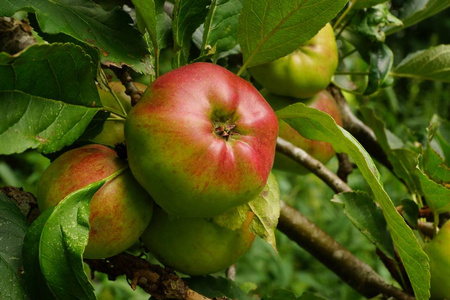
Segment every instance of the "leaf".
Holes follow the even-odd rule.
[[[358,192],[347,192],[338,194],[334,196],[333,201],[342,205],[346,215],[352,222],[358,230],[362,232],[366,237],[370,241],[388,257],[395,261],[395,252],[392,239],[387,228],[386,220],[384,219],[382,211],[379,207],[377,207],[373,199],[367,193],[356,191]]]
[[[327,114],[316,109],[308,107],[301,103],[297,103],[277,111],[277,116],[285,121],[306,138],[313,139],[330,143],[337,152],[347,153],[357,165],[361,173],[369,185],[377,202],[382,209],[394,244],[403,263],[412,285],[417,299],[429,299],[429,286],[430,278],[428,258],[422,249],[412,231],[407,225],[396,209],[388,195],[383,188],[378,171],[370,156],[354,137],[345,130],[336,124],[332,118]]]
[[[359,0],[355,2],[354,7],[356,9],[368,8],[376,5],[379,4],[387,2],[389,0]]]
[[[39,260],[42,273],[48,285],[57,298],[68,299],[68,298],[79,299],[96,299],[94,290],[83,270],[83,261],[82,256],[88,241],[89,231],[89,204],[92,197],[101,187],[107,179],[103,179],[74,192],[63,199],[55,208],[45,223],[40,234],[39,249]]]
[[[263,296],[262,299],[269,300],[327,300],[324,298],[309,292],[303,292],[303,293],[300,297],[296,297],[295,293],[292,291],[284,289],[275,289],[271,294]]]
[[[138,26],[143,34],[146,29],[150,36],[152,43],[154,53],[155,49],[159,51],[167,46],[167,34],[170,29],[171,25],[171,20],[169,16],[164,12],[164,0],[151,0],[147,1],[141,0],[132,0],[135,7]]]
[[[367,87],[364,94],[371,94],[377,91],[385,82],[388,78],[389,74],[393,64],[393,54],[390,48],[386,44],[382,43],[378,43],[369,49],[370,62],[369,75],[369,79]]]
[[[24,264],[24,278],[30,294],[34,295],[36,299],[56,299],[47,284],[40,268],[39,259],[39,246],[40,236],[44,226],[55,208],[51,207],[43,212],[39,216],[31,225],[28,229],[25,236],[22,252]]]
[[[233,230],[239,229],[247,218],[247,212],[251,211],[254,213],[254,217],[249,227],[251,232],[265,240],[267,242],[276,250],[276,245],[275,232],[281,208],[280,198],[280,194],[276,177],[272,174],[270,174],[265,187],[259,195],[246,204],[233,208],[222,214],[213,218],[213,221],[220,226]]]
[[[212,2],[205,20],[202,36],[202,43],[200,48],[201,52],[200,56],[206,55],[208,51],[215,48],[215,52],[214,55],[217,59],[225,56],[238,45],[237,37],[239,16],[242,9],[242,4],[243,0],[212,0]]]
[[[238,33],[238,40],[242,50],[244,63],[246,68],[269,62],[284,56],[294,51],[301,45],[310,39],[333,18],[334,18],[347,2],[347,0],[299,0],[295,1],[289,0],[246,0],[244,3],[239,22]]]
[[[397,137],[387,129],[384,122],[377,116],[373,110],[367,107],[362,107],[360,110],[364,118],[365,123],[372,129],[378,142],[387,156],[391,164],[392,164],[394,173],[400,178],[404,180],[405,184],[412,193],[420,193],[421,189],[420,181],[416,169],[419,153],[415,152],[407,147],[400,138]]]
[[[203,23],[208,12],[207,6],[210,4],[211,0],[176,0],[174,5],[172,26],[174,42],[174,58],[172,62],[173,67],[177,68],[188,63],[191,38],[196,29]]]
[[[402,209],[403,213],[402,214],[405,219],[413,228],[417,228],[418,224],[419,208],[416,202],[412,200],[408,199],[404,199],[401,201]]]
[[[280,200],[280,193],[277,181],[274,175],[270,174],[266,185],[264,189],[257,198],[252,200],[247,204],[255,215],[250,225],[250,230],[255,234],[267,242],[276,250],[276,245],[275,232],[280,214],[281,205]]]
[[[450,211],[450,188],[446,188],[446,187],[435,182],[426,176],[423,171],[417,168],[423,192],[422,195],[425,197],[430,208],[438,214]]]
[[[139,32],[131,26],[132,20],[129,15],[122,10],[117,8],[110,11],[105,11],[100,5],[88,0],[80,0],[75,3],[70,0],[36,1],[26,0],[14,1],[14,4],[8,4],[4,7],[0,6],[0,11],[9,12],[29,8],[35,12],[41,30],[47,33],[52,34],[64,33],[78,40],[92,45],[99,49],[102,54],[102,62],[107,65],[122,66],[124,63],[139,72],[151,73],[151,69],[146,45]]]
[[[31,95],[61,101],[67,103],[81,105],[88,107],[97,107],[101,105],[96,87],[94,81],[97,67],[92,61],[90,57],[83,51],[81,47],[71,44],[43,44],[32,46],[18,56],[11,56],[5,53],[0,53],[0,77],[5,79],[0,81],[0,91],[5,90],[15,90],[24,92]]]
[[[30,95],[15,91],[11,92],[3,90],[0,94],[0,154],[5,154],[20,153],[28,149],[36,149],[41,152],[46,153],[51,153],[59,150],[68,145],[72,144],[84,131],[98,110],[97,108],[90,108],[68,104],[61,102]]]
[[[29,295],[25,289],[26,285],[23,281],[21,268],[23,267],[22,256],[22,249],[23,241],[27,227],[28,227],[26,219],[16,204],[8,197],[4,193],[0,191],[0,239],[1,243],[0,252],[0,299],[27,299]]]
[[[437,134],[441,124],[441,120],[436,116],[434,116],[431,121],[430,125],[427,129],[427,145],[423,156],[422,165],[424,173],[434,181],[443,184],[447,184],[450,188],[450,168],[446,165],[445,160],[437,151],[433,146],[436,147],[436,143],[432,143],[434,138]]]
[[[441,45],[434,47],[432,47],[426,50],[418,51],[409,55],[397,65],[391,75],[399,77],[404,77],[415,78],[425,80],[432,80],[437,81],[450,82],[450,71],[449,67],[450,63],[450,45]]]
[[[405,3],[401,10],[400,18],[403,22],[403,26],[394,27],[389,29],[386,34],[391,34],[395,32],[406,28],[422,21],[442,11],[450,6],[450,2],[446,0],[412,0],[403,2]]]
[[[255,299],[245,294],[241,289],[235,282],[229,279],[222,277],[214,277],[209,275],[207,276],[200,276],[188,278],[184,279],[190,288],[195,291],[207,297],[212,298],[218,299],[222,297],[226,297],[231,299],[248,300]]]
[[[6,79],[0,81],[0,153],[7,154],[22,152],[30,148],[46,153],[54,152],[74,142],[84,131],[97,112],[101,104],[94,81],[96,68],[91,59],[80,47],[72,44],[53,44],[51,45],[37,45],[30,47],[18,56],[11,56],[4,53],[0,54],[0,77]]]

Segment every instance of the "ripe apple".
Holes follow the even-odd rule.
[[[431,283],[431,287],[430,291],[431,295],[431,299],[448,299],[450,296],[450,222],[446,222],[431,242],[425,245],[424,249],[430,260]]]
[[[338,64],[338,55],[336,42],[333,30],[330,24],[328,24],[318,32],[317,35],[293,52],[286,56],[271,62],[250,68],[249,70],[252,76],[270,92],[278,95],[299,98],[308,98],[326,88],[330,82]]]
[[[147,89],[142,98],[131,110],[125,124],[125,133],[129,163],[134,176],[160,206],[170,214],[185,217],[210,217],[247,202],[260,193],[264,187],[273,164],[278,128],[278,122],[274,111],[256,89],[248,82],[222,67],[209,63],[194,63],[174,70],[161,76]]]
[[[96,136],[91,140],[92,142],[109,146],[114,146],[118,143],[125,141],[124,132],[124,122],[116,120],[106,120],[103,126],[103,130]],[[125,92],[125,88],[122,83],[117,81],[109,82],[110,87],[117,97],[121,103],[127,113],[128,113],[131,108],[131,98]],[[99,96],[104,107],[109,107],[116,111],[122,111],[117,101],[111,93],[102,89],[98,87]],[[147,87],[141,83],[135,82],[136,87],[141,91],[144,92]]]
[[[154,255],[161,263],[175,270],[188,275],[204,275],[214,273],[222,270],[230,266],[238,260],[242,255],[246,253],[254,241],[255,235],[249,231],[249,227],[254,215],[251,211],[247,213],[247,219],[239,230],[232,230],[219,226],[210,219],[202,218],[192,218],[174,217],[170,216],[160,208],[155,206],[153,218],[148,227],[141,237],[141,239],[148,248],[150,253]]]
[[[329,143],[307,139],[302,136],[293,128],[284,121],[279,121],[279,136],[305,151],[312,156],[323,163],[327,162],[335,155],[335,151]],[[338,106],[334,98],[325,90],[322,91],[310,98],[302,101],[304,104],[327,113],[333,118],[338,125],[342,126],[342,122]],[[274,168],[298,174],[303,174],[309,172],[291,159],[282,153],[277,152],[275,158]],[[274,109],[274,110],[278,110],[296,102],[297,99],[275,95],[264,89],[260,92]]]
[[[90,225],[89,240],[84,253],[84,258],[106,258],[117,254],[129,248],[139,237],[148,225],[152,216],[153,202],[148,194],[136,181],[128,169],[110,181],[106,182],[94,195],[90,203],[90,214],[89,221]],[[56,205],[69,194],[89,184],[105,178],[126,166],[126,163],[117,157],[116,152],[107,147],[100,145],[86,145],[66,152],[53,161],[43,174],[39,182],[37,195],[38,199],[38,205],[41,211]]]

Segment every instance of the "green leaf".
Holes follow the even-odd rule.
[[[309,292],[305,292],[299,297],[296,296],[294,292],[289,290],[283,289],[275,289],[271,294],[262,296],[262,299],[269,300],[327,300],[324,298]]]
[[[31,148],[36,149],[44,153],[51,153],[59,150],[68,145],[72,144],[84,131],[98,110],[97,108],[91,108],[74,105],[30,95],[15,91],[1,91],[0,96],[0,154],[6,154],[19,153]]]
[[[26,286],[23,281],[21,268],[23,267],[22,256],[22,247],[25,234],[28,225],[25,217],[21,212],[17,205],[8,197],[4,193],[0,191],[0,239],[1,243],[0,252],[0,299],[28,299],[28,294],[25,288]]]
[[[271,245],[276,251],[276,245],[275,232],[280,214],[281,205],[280,200],[280,194],[276,177],[272,174],[270,174],[265,187],[260,194],[248,203],[231,209],[224,213],[213,218],[212,220],[220,226],[233,230],[239,229],[247,218],[247,212],[251,210],[254,214],[254,217],[249,227],[252,233],[260,237]]]
[[[369,75],[369,79],[367,87],[364,94],[371,94],[377,91],[385,82],[388,78],[389,74],[393,64],[393,54],[390,48],[386,44],[382,43],[378,43],[369,49],[370,62]]]
[[[131,26],[132,20],[129,15],[121,9],[117,8],[110,11],[106,11],[100,6],[92,1],[86,0],[80,0],[75,3],[70,0],[36,1],[27,0],[14,1],[14,4],[6,4],[4,7],[0,6],[0,11],[11,12],[12,10],[16,11],[28,7],[35,12],[41,30],[47,33],[52,34],[64,33],[78,40],[92,45],[99,49],[102,54],[102,62],[107,65],[114,65],[119,67],[125,64],[140,72],[150,73],[151,69],[146,45],[139,32]]]
[[[11,56],[5,53],[0,53],[0,77],[6,79],[0,81],[0,91],[5,90],[12,90],[21,91],[31,95],[89,107],[97,107],[101,105],[95,84],[95,80],[97,66],[93,64],[91,58],[83,51],[81,47],[71,44],[44,44],[32,46],[18,56]]]
[[[399,77],[418,78],[416,79],[450,82],[450,71],[449,67],[450,63],[450,45],[439,45],[431,48],[413,53],[408,56],[396,66],[391,75]]]
[[[211,49],[215,49],[214,55],[216,59],[221,58],[225,56],[237,47],[238,44],[237,37],[239,16],[242,9],[242,4],[243,0],[212,0],[212,2],[203,27],[202,38],[202,43],[200,48],[201,52],[200,56],[206,55]]]
[[[428,259],[413,233],[399,214],[391,200],[382,185],[378,171],[370,156],[354,137],[341,127],[337,125],[329,115],[316,109],[308,107],[301,103],[297,103],[276,112],[278,117],[284,120],[306,138],[313,139],[330,143],[337,152],[347,153],[357,165],[361,173],[369,185],[377,202],[382,209],[394,244],[403,263],[412,285],[417,299],[429,299],[430,276]]]
[[[208,12],[207,6],[211,3],[211,0],[176,0],[174,5],[172,26],[174,41],[174,58],[172,62],[173,67],[177,68],[188,63],[189,59],[189,53],[191,38],[196,29],[203,23]]]
[[[246,68],[269,62],[284,56],[292,52],[315,35],[322,28],[337,15],[347,2],[347,0],[304,0],[300,1],[284,0],[246,0],[244,3],[239,22],[238,35],[238,40],[242,50],[244,62]]]
[[[132,0],[136,10],[136,15],[138,26],[143,34],[146,29],[149,34],[151,41],[152,41],[153,51],[157,50],[161,50],[167,46],[166,36],[171,26],[171,22],[170,18],[164,11],[164,0],[152,0],[148,1],[140,0]]]
[[[207,297],[212,298],[217,298],[226,297],[231,299],[248,300],[255,299],[245,294],[241,289],[235,282],[229,279],[223,277],[203,276],[199,276],[184,279],[190,288],[195,291]]]
[[[416,169],[419,153],[407,148],[403,141],[392,133],[387,129],[384,122],[377,116],[373,110],[367,107],[362,107],[360,110],[363,116],[365,124],[369,126],[373,131],[378,142],[387,156],[393,167],[394,172],[399,178],[403,179],[409,190],[413,193],[420,193],[421,189],[420,181]]]
[[[387,228],[386,220],[384,219],[382,211],[379,207],[377,207],[373,199],[367,193],[356,191],[358,192],[348,192],[336,194],[332,200],[333,201],[342,205],[345,213],[355,226],[359,230],[379,249],[388,257],[395,261],[395,252],[392,239]]]
[[[417,228],[418,224],[419,208],[416,202],[412,200],[408,199],[404,199],[401,201],[402,209],[403,213],[402,214],[405,219],[413,228]]]
[[[39,258],[41,270],[48,285],[57,298],[68,299],[96,299],[94,290],[83,270],[83,261],[82,256],[89,237],[89,204],[92,197],[102,186],[107,179],[103,179],[74,192],[63,199],[55,208],[43,227],[40,237],[39,246]]]
[[[423,192],[423,196],[425,197],[430,208],[438,214],[450,211],[450,188],[445,187],[445,186],[435,182],[426,176],[423,171],[417,168]]]
[[[25,272],[24,277],[27,288],[32,295],[37,299],[56,299],[47,284],[40,268],[39,257],[39,245],[41,233],[48,219],[53,212],[54,206],[42,212],[39,216],[31,225],[28,229],[25,236],[22,252],[23,253],[24,269]]]
[[[376,5],[379,4],[387,2],[389,0],[357,0],[359,1],[355,1],[354,8],[357,9],[368,8]]]
[[[424,173],[433,180],[439,183],[444,184],[448,184],[450,187],[450,168],[446,165],[444,157],[441,156],[434,147],[439,146],[439,150],[441,150],[439,145],[433,142],[434,139],[437,135],[441,124],[441,120],[438,116],[434,116],[431,121],[430,125],[427,129],[427,145],[423,156],[422,165]]]
[[[406,28],[422,21],[442,11],[450,6],[450,2],[446,0],[411,0],[403,2],[405,3],[401,10],[400,18],[403,22],[403,26],[398,26],[391,28],[387,31],[387,35]]]
[[[257,198],[254,199],[247,204],[255,215],[250,225],[250,230],[255,234],[267,242],[276,250],[276,245],[275,232],[280,214],[281,205],[280,200],[280,193],[277,181],[274,175],[270,174],[266,185],[264,189]]]

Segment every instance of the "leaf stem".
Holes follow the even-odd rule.
[[[348,13],[352,10],[354,6],[358,1],[359,0],[353,0],[355,1],[351,1],[350,5],[347,8],[341,15],[335,23],[333,27],[334,30],[336,30],[336,29]]]

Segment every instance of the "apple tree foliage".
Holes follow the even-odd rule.
[[[16,53],[0,52],[0,155],[6,157],[33,150],[50,157],[81,144],[98,134],[106,120],[118,112],[103,106],[95,82],[108,89],[105,73],[125,67],[135,80],[145,77],[149,84],[163,73],[190,63],[202,61],[218,64],[254,83],[246,68],[270,62],[289,54],[311,38],[328,22],[332,24],[339,47],[339,65],[332,82],[347,98],[352,109],[370,130],[387,159],[392,173],[403,185],[402,203],[395,203],[387,192],[372,149],[365,148],[349,128],[338,126],[329,115],[298,102],[277,111],[277,118],[286,122],[306,138],[330,143],[337,153],[346,153],[365,181],[365,189],[351,186],[352,190],[336,194],[329,205],[338,205],[353,224],[397,270],[404,270],[395,284],[419,299],[430,299],[430,261],[422,248],[431,238],[423,232],[423,224],[431,224],[434,233],[450,212],[450,133],[449,112],[438,112],[429,120],[426,135],[419,139],[410,133],[399,136],[373,104],[380,96],[395,93],[399,80],[423,80],[437,82],[448,90],[450,81],[450,45],[442,44],[398,56],[396,49],[388,46],[387,39],[413,26],[419,28],[430,18],[443,12],[450,6],[450,2],[441,0],[409,1],[399,7],[394,1],[376,0],[180,0],[170,1],[154,0],[110,1],[18,0],[0,2],[0,16],[27,19],[32,27],[37,42]],[[104,184],[102,180],[69,195],[56,208],[44,212],[30,225],[9,197],[0,192],[0,298],[27,299],[38,296],[44,299],[61,298],[96,299],[96,293],[84,269],[82,254],[87,243],[89,202],[93,194]],[[214,219],[217,224],[232,229],[239,228],[246,211],[250,210],[256,213],[251,230],[276,249],[275,231],[280,211],[280,197],[275,177],[271,177],[261,197]],[[185,279],[188,285],[204,295],[246,299],[255,299],[235,283],[220,276]],[[292,292],[278,290],[264,297],[270,299],[295,297]],[[321,299],[313,294],[305,293],[298,299]],[[430,211],[428,221],[418,212]],[[444,106],[448,110],[450,106],[448,97]]]

